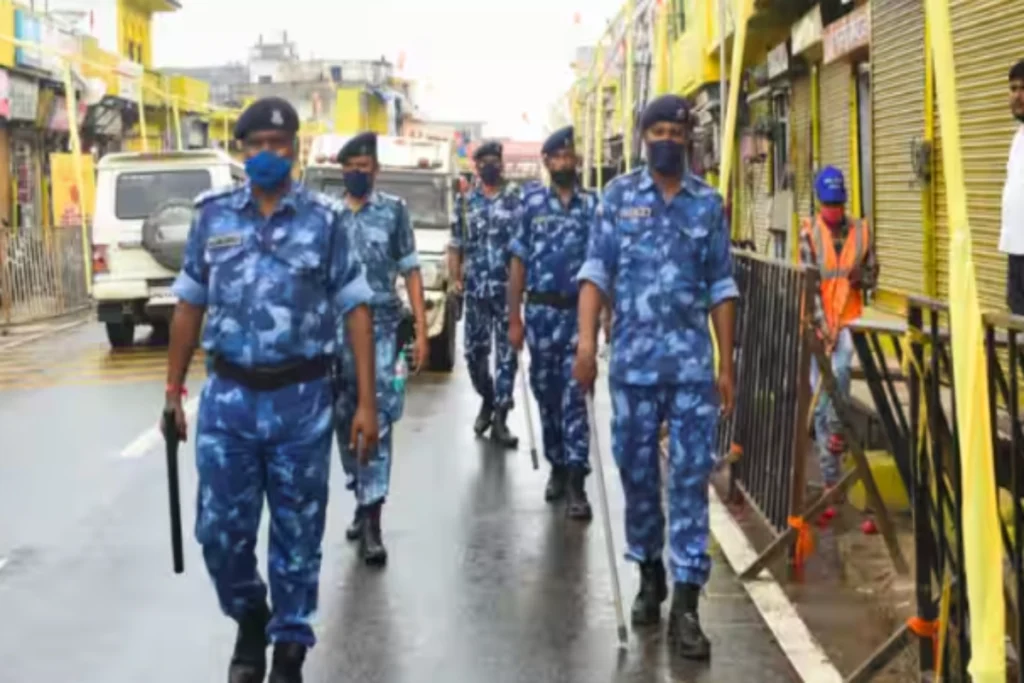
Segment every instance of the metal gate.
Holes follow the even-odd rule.
[[[56,228],[39,232],[35,230],[0,231],[0,325],[22,323],[65,314],[86,308],[90,303],[85,278],[85,265],[83,259],[82,233],[80,228]]]
[[[880,285],[885,289],[906,294],[925,292],[923,224],[921,187],[916,182],[911,153],[912,144],[924,135],[925,64],[924,59],[924,8],[921,0],[884,0],[871,3],[872,21],[872,58],[874,214],[876,248],[880,266]]]

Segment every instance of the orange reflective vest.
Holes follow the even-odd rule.
[[[826,326],[834,339],[839,331],[861,317],[864,307],[862,294],[859,288],[851,286],[850,275],[854,269],[862,265],[870,246],[869,228],[866,221],[848,219],[849,228],[841,253],[837,254],[832,231],[819,216],[813,225],[808,217],[802,220],[802,238],[810,241],[821,279],[821,299]]]

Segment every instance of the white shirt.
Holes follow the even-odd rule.
[[[1002,223],[999,250],[1004,253],[1016,255],[1024,255],[1024,124],[1018,128],[1011,145],[1002,200]]]

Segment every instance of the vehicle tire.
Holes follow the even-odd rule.
[[[444,326],[440,335],[434,339],[430,340],[430,367],[432,371],[447,372],[452,372],[455,364],[456,348],[457,307],[453,298],[449,298],[446,305]]]
[[[106,322],[106,329],[109,342],[112,348],[117,349],[132,347],[134,341],[135,323],[130,320],[124,320],[119,322]]]

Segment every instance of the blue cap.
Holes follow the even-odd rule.
[[[473,155],[474,161],[478,161],[485,156],[496,156],[500,159],[502,158],[503,148],[499,141],[492,140],[490,141],[484,142],[478,146]]]
[[[259,100],[250,105],[240,116],[235,126],[234,135],[237,140],[242,140],[253,132],[281,131],[294,136],[299,130],[299,120],[297,112],[288,101],[278,97],[267,97]]]
[[[657,123],[665,122],[686,124],[689,120],[689,104],[685,98],[675,95],[663,95],[651,101],[645,108],[641,115],[640,124],[641,131],[645,131]]]
[[[820,202],[824,204],[835,204],[840,205],[846,203],[847,197],[844,178],[842,172],[838,169],[832,166],[827,166],[818,173],[815,183],[815,192]]]
[[[570,125],[562,128],[551,134],[544,143],[541,150],[543,155],[551,155],[563,149],[571,149],[574,145],[574,127]]]
[[[338,154],[337,161],[342,164],[353,157],[364,156],[369,156],[376,160],[377,158],[377,134],[371,131],[358,134],[349,140],[341,149]]]

